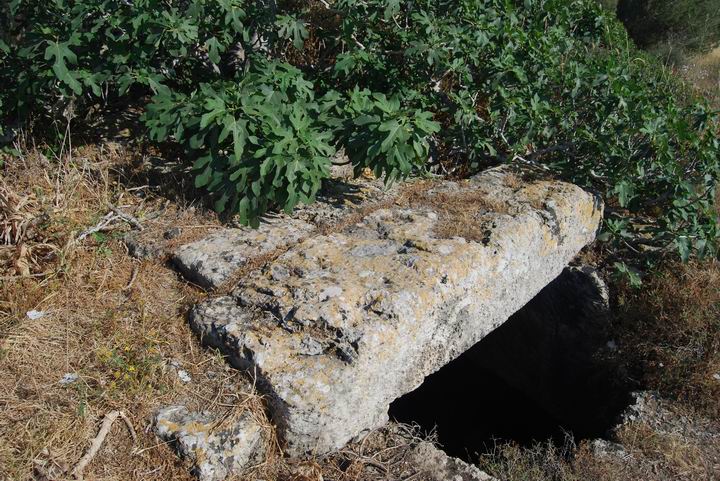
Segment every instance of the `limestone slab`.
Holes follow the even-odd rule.
[[[544,180],[520,182],[507,167],[490,170],[467,181],[441,184],[426,194],[423,204],[378,209],[336,233],[309,236],[263,267],[247,275],[230,295],[206,301],[193,309],[189,321],[205,342],[224,351],[234,365],[253,374],[266,397],[286,452],[291,455],[318,454],[340,448],[355,436],[386,422],[389,403],[420,385],[425,377],[466,351],[518,310],[558,275],[581,248],[593,240],[601,218],[602,204],[592,195],[571,184]],[[447,219],[442,203],[450,191],[456,200],[466,193],[470,202],[479,202],[477,192],[483,193],[489,207],[470,217]],[[478,242],[459,237],[447,238],[447,222],[471,222],[483,234]]]
[[[231,227],[220,229],[197,241],[181,246],[172,253],[171,259],[185,278],[208,290],[213,290],[232,279],[250,263],[288,248],[307,238],[321,226],[338,223],[361,207],[393,197],[394,189],[383,185],[380,180],[357,179],[349,182],[334,180],[326,185],[317,202],[309,205],[299,205],[291,216],[281,214],[264,218],[258,229],[246,227]],[[133,243],[128,243],[130,250],[137,256],[148,256],[156,255],[155,245],[136,247]]]

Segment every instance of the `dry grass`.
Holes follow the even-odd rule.
[[[462,237],[469,241],[482,242],[488,242],[490,230],[483,219],[488,212],[506,212],[507,206],[503,203],[494,201],[491,196],[481,190],[476,190],[452,192],[427,192],[433,185],[419,185],[406,199],[407,205],[418,208],[431,208],[438,216],[438,221],[434,228],[434,234],[441,238]]]
[[[624,360],[631,375],[647,388],[659,391],[662,395],[679,401],[712,417],[720,417],[720,378],[720,343],[720,265],[716,262],[697,263],[685,265],[673,264],[668,266],[650,280],[641,292],[621,291],[618,298],[619,305],[614,327],[620,351],[619,356]]]
[[[16,252],[24,244],[29,272],[19,271],[12,255],[2,265],[3,280],[0,289],[0,438],[0,480],[64,479],[92,440],[104,415],[115,409],[127,412],[140,437],[136,447],[120,422],[114,426],[98,456],[85,472],[88,479],[190,479],[187,468],[147,430],[152,414],[159,406],[176,403],[223,412],[234,409],[250,409],[264,417],[262,404],[245,379],[216,354],[200,347],[184,321],[187,308],[203,295],[185,284],[161,260],[140,262],[129,258],[119,237],[131,227],[122,222],[112,225],[113,230],[76,242],[78,232],[95,225],[112,204],[137,217],[148,231],[162,232],[169,225],[179,225],[190,237],[206,231],[214,223],[191,209],[164,208],[162,218],[149,215],[165,205],[151,195],[138,195],[138,189],[120,184],[115,171],[133,162],[133,152],[99,148],[76,151],[58,161],[35,150],[8,162],[1,175],[4,198],[0,230],[11,234],[3,237],[2,252]],[[78,374],[78,380],[65,386],[59,382],[66,373]],[[187,385],[178,378],[178,368],[187,371],[193,379]],[[26,313],[33,310],[43,312],[42,318],[31,319]]]
[[[673,481],[716,480],[720,474],[720,441],[715,437],[704,438],[681,432],[675,433],[664,432],[644,423],[635,423],[622,428],[617,435],[627,454],[622,461],[615,459],[616,469],[622,469],[636,479],[653,479]],[[676,416],[681,417],[687,414],[678,412]],[[682,412],[682,406],[677,407]]]
[[[504,481],[715,481],[720,475],[720,440],[716,437],[696,436],[686,433],[669,433],[643,422],[633,422],[620,428],[614,436],[620,451],[598,449],[588,442],[584,442],[577,446],[569,439],[563,448],[548,442],[525,448],[512,444],[500,445],[480,459],[480,468]]]
[[[680,66],[678,70],[681,76],[693,84],[706,99],[712,104],[716,106],[720,106],[720,47],[704,54],[691,56]]]

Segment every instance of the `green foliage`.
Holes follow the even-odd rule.
[[[187,0],[183,2],[87,0],[13,0],[14,22],[10,25],[0,79],[11,88],[1,98],[4,120],[43,118],[60,119],[70,110],[81,116],[86,106],[115,97],[136,98],[151,96],[144,118],[153,142],[179,142],[196,164],[196,185],[210,193],[217,210],[240,214],[241,221],[254,225],[268,208],[292,209],[298,202],[311,202],[326,176],[336,148],[344,149],[357,172],[367,167],[390,182],[428,169],[430,157],[446,171],[464,175],[501,162],[542,163],[560,176],[605,194],[608,208],[604,239],[617,249],[635,253],[677,252],[682,258],[717,254],[718,228],[714,204],[720,168],[719,116],[703,103],[689,97],[686,90],[654,59],[633,49],[622,26],[594,0],[353,0],[286,2],[231,0]]]
[[[368,90],[356,90],[350,93],[349,101],[344,106],[344,114],[347,119],[339,139],[345,147],[357,173],[364,168],[371,168],[377,177],[384,177],[390,182],[407,177],[414,171],[423,169],[429,156],[428,138],[439,131],[439,124],[433,121],[431,113],[418,110],[402,110],[400,98],[396,96],[389,98],[380,93],[373,94]]]
[[[7,27],[6,42],[12,46],[5,62],[12,68],[0,75],[13,87],[15,102],[6,106],[6,112],[24,117],[41,114],[55,116],[69,105],[80,113],[82,105],[126,94],[133,87],[144,86],[154,93],[166,92],[169,87],[187,89],[209,69],[218,68],[221,58],[236,42],[247,39],[248,32],[243,23],[246,17],[243,0],[189,0],[176,6],[159,0],[114,1],[110,0],[13,0],[9,5],[11,21]]]
[[[616,12],[619,1],[620,0],[599,0],[600,5],[604,8],[610,12]]]
[[[313,85],[304,78],[298,69],[285,63],[262,62],[238,82],[225,82],[211,85],[205,84],[189,95],[178,93],[159,94],[149,106],[145,119],[151,140],[163,141],[171,137],[184,145],[195,160],[194,166],[198,173],[195,183],[196,187],[207,189],[214,197],[216,211],[230,210],[239,214],[241,222],[257,226],[261,214],[274,205],[291,212],[298,202],[309,203],[313,201],[323,178],[328,178],[331,158],[335,151],[330,130],[318,121],[320,109],[314,98]]]

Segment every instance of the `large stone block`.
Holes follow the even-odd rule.
[[[559,274],[580,249],[593,240],[601,218],[602,204],[592,195],[575,186],[553,181],[520,181],[506,167],[488,171],[468,181],[443,183],[424,193],[420,202],[379,209],[335,233],[309,236],[266,265],[245,277],[231,294],[199,304],[191,314],[191,325],[206,342],[223,350],[234,365],[255,375],[260,388],[266,395],[287,454],[324,453],[343,446],[356,435],[386,422],[388,406],[393,400],[419,386],[425,377],[466,351],[523,306]],[[470,216],[449,218],[444,204],[461,202],[465,195]],[[452,223],[466,223],[460,231],[482,233],[478,236],[450,237]]]

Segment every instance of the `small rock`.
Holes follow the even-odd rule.
[[[71,384],[75,382],[79,379],[79,375],[75,373],[65,373],[63,377],[58,383],[64,386]]]
[[[187,383],[191,382],[192,378],[188,372],[184,370],[181,369],[177,371],[178,377],[183,383]]]
[[[430,442],[423,441],[414,448],[411,457],[413,463],[425,477],[421,478],[430,481],[497,481],[496,479],[476,467],[456,458],[451,457],[441,450],[437,448]]]
[[[712,376],[716,381],[720,381],[720,373],[716,373]]]
[[[595,455],[601,457],[611,457],[624,458],[628,456],[628,454],[623,446],[620,444],[601,439],[594,439],[589,444],[590,448]]]
[[[139,239],[136,233],[132,232],[125,235],[123,239],[130,255],[135,258],[141,260],[148,260],[160,258],[165,255],[165,251],[163,247],[153,242]]]
[[[45,312],[42,311],[33,310],[26,312],[27,317],[31,320],[36,320],[41,318],[45,316]]]
[[[168,230],[163,233],[163,237],[167,240],[171,240],[177,238],[182,232],[182,231],[179,227],[175,227]]]
[[[249,464],[260,462],[263,457],[263,436],[262,427],[254,421],[249,412],[244,412],[238,417],[231,417],[221,421],[208,413],[190,412],[185,406],[172,406],[161,409],[157,414],[155,420],[155,429],[157,436],[166,441],[173,442],[179,454],[194,463],[194,472],[201,481],[220,481],[231,475],[239,473]]]

